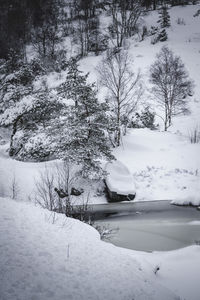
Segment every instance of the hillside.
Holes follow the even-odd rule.
[[[2,0],[0,4],[0,300],[155,300],[199,300],[200,291],[199,280],[200,240],[196,238],[198,234],[200,199],[200,2],[195,0],[24,0]],[[137,237],[149,244],[155,240],[163,246],[178,241],[173,248],[186,245],[183,232],[190,237],[190,246],[171,251],[146,252],[117,247],[107,239],[112,232],[119,241],[118,229],[125,240],[131,240],[136,250]],[[126,201],[119,204],[117,213],[109,202],[105,181],[106,171],[110,165],[110,188],[117,186],[117,191],[128,190],[135,199],[128,206]],[[102,206],[109,217],[96,222],[88,214],[88,204],[106,204],[95,207],[103,217]],[[177,217],[180,210],[190,212],[195,210],[194,219],[184,219],[184,213]],[[176,207],[168,204],[191,205],[198,207]],[[171,200],[164,202],[154,202],[153,209],[151,200]],[[116,160],[116,167],[106,163]],[[195,239],[189,233],[195,230]],[[153,214],[149,213],[147,206],[151,207]],[[119,224],[119,228],[112,228],[113,224]],[[151,222],[156,229],[151,231]],[[128,212],[127,206],[134,208]]]
[[[140,41],[140,35],[135,35],[126,41],[126,46],[130,55],[133,59],[129,67],[136,73],[139,68],[142,75],[143,86],[144,92],[136,111],[141,111],[142,107],[149,105],[153,111],[160,116],[160,111],[155,99],[151,92],[151,86],[149,82],[149,68],[155,59],[156,55],[165,44],[173,50],[175,54],[180,56],[185,66],[189,73],[190,78],[194,81],[194,91],[192,97],[188,97],[188,103],[190,110],[190,114],[178,116],[174,117],[172,125],[167,132],[163,132],[163,121],[156,115],[155,124],[159,124],[159,129],[154,131],[147,129],[128,129],[127,135],[123,138],[121,146],[113,149],[113,154],[129,168],[134,177],[137,188],[137,195],[136,200],[169,199],[175,200],[179,203],[190,203],[199,204],[199,169],[200,165],[199,154],[199,144],[190,144],[190,134],[199,129],[200,101],[200,90],[199,86],[200,78],[199,68],[200,60],[200,36],[199,27],[200,21],[199,16],[194,17],[195,13],[199,8],[199,4],[194,5],[171,7],[169,10],[171,25],[167,30],[168,38],[167,42],[159,42],[155,44],[151,44],[151,36],[146,36],[143,41]],[[53,165],[53,163],[35,163],[21,162],[9,159],[5,151],[8,147],[8,144],[1,146],[1,195],[10,195],[10,187],[14,174],[19,185],[20,192],[23,199],[33,195],[36,176],[38,179],[38,170],[43,170],[45,165]],[[97,82],[98,90],[98,99],[103,102],[106,95],[106,90],[99,84],[98,67],[105,53],[98,56],[90,54],[86,57],[81,59],[79,68],[85,73],[89,72],[88,82]],[[66,77],[67,71],[60,72],[52,72],[37,79],[37,85],[42,83],[45,78],[49,88],[55,88],[64,82]],[[106,202],[105,196],[92,196],[98,194],[95,189],[98,187],[102,189],[102,183],[85,182],[81,183],[88,193],[88,188],[91,196],[90,202],[97,203]],[[152,11],[143,16],[140,22],[148,27],[157,25],[158,11]],[[35,137],[31,143],[37,145],[37,139],[44,144],[46,149],[48,149],[48,138],[45,142],[45,135],[39,132]],[[108,20],[102,15],[102,26],[107,26]]]

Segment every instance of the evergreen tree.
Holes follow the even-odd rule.
[[[160,23],[160,27],[163,28],[170,27],[170,15],[169,15],[167,6],[163,6],[160,11],[159,14],[159,18],[158,23]]]
[[[102,172],[100,165],[100,159],[104,157],[111,160],[113,157],[110,150],[109,142],[105,134],[108,121],[106,114],[108,108],[105,103],[99,103],[96,96],[96,93],[94,84],[88,84],[87,81],[88,74],[82,76],[82,72],[78,70],[78,66],[76,60],[71,60],[68,73],[66,77],[66,81],[58,88],[59,94],[63,97],[63,101],[66,105],[66,111],[60,119],[56,126],[52,129],[54,133],[50,135],[53,137],[54,152],[60,157],[74,162],[83,166],[82,171],[83,175],[94,174],[98,175]]]
[[[164,42],[165,41],[169,38],[168,37],[165,29],[161,30],[158,34],[158,38],[157,36],[158,41]]]
[[[82,75],[82,72],[78,70],[78,66],[77,59],[72,57],[67,66],[68,70],[65,82],[59,86],[58,91],[58,92],[61,96],[65,98],[69,98],[73,100],[75,104],[75,107],[77,107],[78,103],[78,93],[81,88],[86,84],[87,76],[89,75]]]
[[[42,67],[37,60],[33,60],[29,63],[25,63],[22,57],[18,55],[13,51],[9,55],[7,60],[1,60],[0,63],[0,113],[3,113],[7,108],[14,107],[16,103],[20,101],[24,96],[28,95],[33,92],[33,88],[32,84],[38,75],[45,73]]]
[[[140,115],[140,119],[144,127],[152,129],[152,130],[156,128],[155,123],[154,125],[155,117],[155,112],[151,111],[149,106],[146,106],[143,111],[142,111]]]

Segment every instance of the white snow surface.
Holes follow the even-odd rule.
[[[127,166],[133,175],[136,187],[136,200],[140,201],[157,200],[173,200],[173,204],[190,204],[199,205],[200,201],[200,176],[199,172],[200,168],[200,159],[199,155],[200,151],[200,144],[190,144],[187,139],[183,135],[166,132],[151,131],[147,129],[134,129],[129,131],[128,135],[124,137],[122,146],[114,150],[114,154],[118,160]]]
[[[115,192],[122,195],[135,194],[135,185],[133,179],[133,177],[126,166],[124,165],[119,161],[114,161],[112,162],[107,164],[105,169],[108,174],[107,173],[106,179],[106,183],[109,189],[113,192]]]
[[[1,300],[21,300],[34,299],[41,300],[52,299],[59,300],[63,299],[78,300],[111,299],[128,300],[132,299],[139,300],[168,300],[177,299],[174,292],[163,286],[154,274],[154,266],[149,263],[146,257],[138,258],[139,252],[132,252],[101,241],[99,235],[95,229],[79,221],[71,219],[59,214],[54,214],[46,210],[36,207],[29,203],[16,202],[7,198],[0,198],[0,282]],[[191,252],[195,251],[196,259],[200,254],[200,247],[198,248],[191,248]],[[197,285],[193,284],[195,289]]]
[[[148,261],[150,260],[155,269],[159,266],[159,270],[156,274],[158,281],[175,292],[180,297],[177,299],[192,300],[198,300],[200,293],[198,285],[199,285],[200,267],[199,269],[200,250],[200,246],[191,246],[185,248],[167,252],[154,252],[150,254],[139,252],[137,256],[138,258],[143,259]]]

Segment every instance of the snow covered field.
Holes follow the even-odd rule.
[[[171,200],[176,199],[177,203],[182,203],[182,201],[190,201],[197,205],[200,203],[200,179],[199,175],[200,160],[199,156],[200,146],[199,144],[190,144],[184,136],[167,132],[157,132],[144,129],[140,129],[136,130],[131,130],[129,134],[123,139],[123,146],[114,151],[115,156],[126,165],[127,165],[133,174],[136,184],[137,195],[136,200]]]
[[[160,300],[175,299],[198,300],[200,291],[199,284],[200,271],[197,263],[200,258],[200,246],[194,246],[167,253],[145,253],[123,249],[101,241],[97,232],[91,227],[82,223],[59,214],[54,215],[50,212],[36,207],[31,204],[18,202],[5,198],[0,198],[0,275],[1,300],[20,300],[35,299],[39,300],[52,299],[58,300],[65,299],[75,300],[82,299],[110,299],[128,300],[132,299],[139,300]]]

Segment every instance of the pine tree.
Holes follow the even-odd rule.
[[[170,16],[168,12],[168,8],[165,6],[163,6],[160,11],[159,14],[159,18],[158,23],[160,23],[160,27],[163,28],[164,28],[170,27]]]
[[[15,104],[19,102],[25,96],[29,95],[33,90],[33,82],[36,78],[36,76],[40,74],[44,74],[44,70],[42,68],[39,64],[37,60],[33,60],[29,63],[23,61],[22,57],[17,55],[13,50],[9,55],[8,60],[1,60],[0,63],[0,113],[3,113],[7,109],[15,106]]]
[[[158,34],[158,38],[157,36],[158,41],[164,42],[165,41],[169,38],[168,37],[165,29],[161,30]]]
[[[108,108],[105,103],[99,103],[96,96],[95,85],[87,83],[88,74],[82,76],[82,72],[78,70],[78,66],[77,61],[71,60],[68,73],[66,77],[66,81],[58,88],[59,93],[66,105],[66,111],[53,130],[55,132],[51,135],[53,139],[54,150],[58,157],[72,161],[82,166],[82,173],[84,176],[91,175],[100,175],[102,171],[100,165],[100,159],[104,157],[108,159],[112,159],[109,142],[105,134],[106,128],[108,122],[106,114]]]
[[[78,103],[78,94],[77,94],[81,88],[82,87],[86,84],[86,79],[87,81],[88,74],[84,75],[82,75],[82,72],[78,70],[78,64],[76,59],[75,58],[71,58],[68,64],[68,70],[65,82],[59,86],[58,91],[58,92],[61,96],[69,99],[69,98],[73,100],[75,104],[75,107],[77,107]]]

